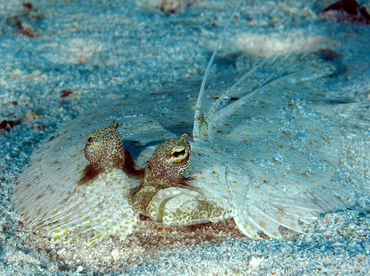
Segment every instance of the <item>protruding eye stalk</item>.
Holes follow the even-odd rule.
[[[161,185],[165,184],[171,186],[177,183],[181,183],[184,179],[183,175],[185,171],[186,171],[190,164],[190,150],[191,152],[190,143],[185,139],[188,135],[183,135],[180,137],[167,140],[158,145],[153,153],[148,166],[145,172],[145,181],[151,185]]]
[[[84,154],[86,158],[92,165],[93,169],[103,168],[107,166],[116,167],[121,167],[124,162],[125,154],[124,148],[120,134],[117,130],[119,124],[113,120],[107,127],[102,129],[98,129],[91,133],[88,139],[84,150]]]
[[[186,186],[187,178],[183,176],[190,164],[190,158],[191,150],[190,143],[186,139],[187,135],[182,135],[181,137],[169,139],[159,144],[154,151],[151,157],[148,165],[145,169],[144,181],[143,181],[142,185],[133,191],[133,201],[138,211],[148,216],[157,221],[161,221],[161,215],[157,218],[157,211],[148,207],[149,203],[158,191],[172,187],[180,188]]]

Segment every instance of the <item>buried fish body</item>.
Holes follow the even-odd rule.
[[[331,75],[333,67],[312,54],[288,54],[282,56],[263,59],[241,57],[237,62],[240,78],[220,95],[218,91],[201,92],[195,107],[193,92],[152,95],[143,104],[133,97],[120,102],[109,102],[77,118],[42,143],[32,157],[31,162],[19,178],[19,183],[15,191],[15,207],[31,227],[45,229],[54,237],[63,237],[69,230],[78,229],[75,235],[95,229],[95,236],[90,239],[90,244],[114,234],[124,239],[140,221],[140,213],[167,226],[192,225],[209,221],[214,222],[233,217],[241,233],[254,239],[259,238],[261,233],[273,238],[282,238],[279,228],[283,226],[297,232],[302,232],[299,221],[304,222],[316,218],[319,213],[345,207],[348,198],[349,179],[360,178],[363,172],[347,162],[352,134],[359,135],[363,133],[354,120],[343,120],[343,116],[354,118],[363,115],[364,110],[347,105],[329,103],[318,86],[317,79]],[[120,157],[107,160],[99,157],[93,144],[97,133],[102,140],[110,142],[114,139]],[[192,126],[193,130],[192,138],[176,138]],[[131,153],[132,163],[120,159],[126,151]],[[123,147],[118,136],[123,137]],[[111,123],[115,118],[119,125]],[[190,117],[195,110],[195,118]],[[97,146],[106,153],[105,148]]]

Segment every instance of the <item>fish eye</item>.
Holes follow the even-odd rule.
[[[185,155],[186,151],[185,149],[184,149],[180,151],[176,151],[172,153],[172,156],[176,158],[180,157]]]
[[[86,140],[90,143],[94,140],[92,139],[94,138],[90,137]]]

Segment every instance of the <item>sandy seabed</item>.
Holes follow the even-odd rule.
[[[369,195],[367,190],[357,197],[356,203],[346,209],[323,215],[314,223],[304,226],[305,234],[293,235],[286,241],[264,239],[255,241],[242,236],[232,220],[190,227],[166,228],[147,219],[124,243],[113,237],[91,247],[85,246],[83,236],[73,244],[61,244],[42,233],[25,228],[12,208],[11,196],[18,177],[28,162],[32,152],[42,140],[77,116],[98,105],[103,100],[134,96],[144,99],[149,95],[176,86],[188,86],[195,91],[199,86],[208,61],[220,34],[237,1],[184,1],[183,6],[174,13],[166,14],[157,9],[158,1],[39,1],[29,2],[0,0],[0,61],[0,122],[6,121],[0,130],[0,181],[1,185],[0,252],[1,275],[97,275],[108,273],[123,275],[367,275],[370,268],[369,216]],[[333,1],[244,1],[231,24],[212,73],[211,82],[235,70],[235,59],[245,53],[260,56],[289,51],[303,51],[320,53],[323,57],[334,62],[338,72],[338,77],[332,88],[365,101],[370,90],[370,47],[370,27],[360,18],[337,12],[321,15],[317,13]],[[369,1],[361,1],[363,5],[370,9]]]

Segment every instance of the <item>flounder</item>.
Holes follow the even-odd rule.
[[[152,95],[144,99],[132,97],[118,101],[109,101],[75,119],[43,142],[33,154],[30,163],[21,175],[14,193],[14,206],[30,227],[43,229],[56,238],[64,236],[71,230],[76,230],[74,236],[94,229],[95,235],[88,241],[92,243],[115,234],[124,240],[139,222],[141,214],[167,226],[180,226],[219,221],[230,218],[234,219],[240,231],[247,236],[256,239],[262,236],[281,239],[280,226],[302,233],[300,222],[315,219],[319,213],[344,207],[349,198],[346,188],[350,181],[364,173],[364,168],[351,159],[351,136],[363,133],[357,120],[342,120],[362,116],[366,111],[330,101],[318,87],[321,82],[334,71],[333,67],[313,54],[286,54],[267,58],[241,57],[237,60],[238,78],[232,85],[222,85],[223,93],[215,89],[205,92],[205,83],[217,51],[216,47],[206,72],[197,101],[192,91],[173,91]]]
[[[33,155],[30,163],[19,178],[14,197],[16,207],[30,227],[45,229],[56,238],[66,235],[69,230],[77,229],[76,235],[94,229],[96,235],[88,242],[93,243],[114,234],[124,239],[140,221],[140,213],[167,226],[192,225],[210,221],[215,222],[233,217],[241,233],[255,239],[261,237],[261,231],[271,238],[283,238],[279,230],[282,226],[302,233],[299,222],[315,219],[319,213],[343,207],[348,198],[345,189],[347,179],[341,178],[349,169],[341,163],[346,150],[343,146],[356,127],[348,123],[343,123],[343,105],[325,102],[322,91],[317,91],[310,86],[318,83],[315,79],[331,75],[333,67],[312,54],[289,54],[263,59],[242,56],[237,63],[240,78],[220,95],[214,90],[205,95],[203,86],[196,106],[192,92],[153,95],[142,103],[133,97],[117,102],[109,102],[75,119],[43,142]],[[193,125],[192,137],[179,136]],[[194,119],[190,116],[193,110],[195,114]]]

